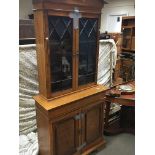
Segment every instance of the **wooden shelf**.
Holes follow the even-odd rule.
[[[131,19],[135,18],[135,16],[126,16],[121,18],[123,19],[121,20]]]
[[[135,45],[135,17],[133,16],[129,16],[131,17],[123,17],[122,20],[122,25],[123,39],[122,50],[127,51],[129,51],[134,52],[135,50],[134,51]]]
[[[123,49],[125,51],[135,52],[135,49],[125,48],[121,48],[123,53]]]
[[[124,81],[124,82],[126,81],[133,80],[135,75],[135,68],[134,70],[135,62],[134,56],[135,54],[135,17],[133,16],[128,16],[126,17],[122,17],[122,23],[121,28],[122,32],[121,37],[121,43],[119,47],[120,51],[118,54],[118,57],[120,57],[120,59],[121,60],[117,61],[117,64],[115,68],[114,76],[114,80],[117,81],[118,79]],[[122,60],[124,59],[130,62],[131,63],[126,63]],[[107,132],[109,132],[108,130],[112,130],[109,128],[105,130],[107,130]],[[132,62],[129,61],[132,60]],[[116,129],[116,127],[113,128]]]
[[[126,17],[122,17],[122,27],[129,27],[127,26],[131,27],[135,27],[135,17],[133,16],[128,16]]]
[[[130,29],[135,28],[134,24],[133,26],[122,26],[122,29]]]

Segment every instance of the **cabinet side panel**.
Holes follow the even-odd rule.
[[[53,155],[51,151],[53,147],[51,143],[51,139],[50,139],[52,132],[51,134],[50,130],[51,132],[49,122],[45,115],[37,108],[36,108],[37,124],[38,135],[39,147],[39,154],[42,155]]]
[[[46,26],[45,15],[43,11],[37,11],[39,10],[35,11],[34,10],[35,29],[36,41],[37,57],[38,72],[39,86],[39,92],[46,97],[47,97],[48,88],[47,75],[48,75],[47,70],[47,65],[48,67],[47,62],[48,62],[47,59],[46,42],[45,41],[45,31],[46,33],[45,28]]]
[[[104,132],[104,125],[105,111],[105,100],[103,100],[101,107],[101,132],[102,136]]]
[[[95,106],[97,107],[94,107],[87,112],[86,117],[86,139],[87,143],[91,143],[92,142],[98,138],[100,137],[100,124],[101,126],[100,121],[101,115],[100,117],[101,111],[101,110],[100,106]]]

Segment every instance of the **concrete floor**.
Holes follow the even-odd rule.
[[[106,143],[106,147],[102,150],[99,152],[94,152],[90,155],[135,155],[135,136],[131,134],[130,134],[122,133],[124,134],[120,134],[115,136],[105,136]]]

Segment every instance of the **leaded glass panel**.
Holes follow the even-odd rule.
[[[79,21],[79,58],[79,73],[78,78],[79,80],[78,85],[83,85],[89,83],[95,82],[96,68],[96,60],[97,42],[97,32],[98,20],[93,18],[81,18]]]
[[[50,59],[51,65],[50,63],[51,73],[51,88],[52,92],[55,92],[65,90],[71,88],[72,88],[72,43],[73,34],[72,30],[73,26],[73,22],[71,18],[67,17],[54,16],[50,16],[48,17],[49,33],[49,39],[50,55]]]

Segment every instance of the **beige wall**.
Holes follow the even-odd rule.
[[[32,8],[33,8],[32,4],[32,0],[19,0],[19,19],[28,19],[28,14],[32,14],[33,13]]]
[[[108,20],[108,16],[111,14],[121,14],[128,13],[128,16],[133,16],[135,15],[134,0],[130,0],[118,1],[120,0],[116,1],[118,2],[114,1],[112,3],[106,4],[102,10],[101,21],[101,26],[100,31],[101,33],[107,31],[108,31],[108,24],[107,26]]]
[[[108,31],[107,23],[108,15],[111,13],[128,13],[129,16],[135,15],[134,2],[134,0],[110,0],[108,1],[112,1],[108,3],[110,4],[106,4],[102,10],[101,21],[101,25],[100,32],[103,32]],[[32,0],[19,0],[19,18],[22,19],[28,19],[28,14],[32,14],[33,13],[32,8],[33,10]]]

